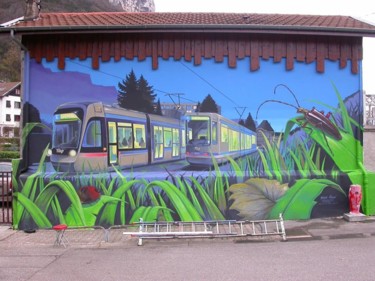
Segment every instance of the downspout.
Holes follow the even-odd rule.
[[[20,46],[23,51],[28,52],[28,48],[27,50],[26,46],[23,45],[22,42],[17,39],[14,34],[14,29],[11,29],[10,34],[12,39],[16,44]]]
[[[362,185],[363,183],[362,189],[364,201],[363,207],[364,206],[363,210],[366,215],[369,215],[369,204],[368,187],[369,183],[368,174],[364,165],[364,129],[362,132],[362,136],[361,133],[361,128],[358,128],[357,133],[358,131],[359,136],[357,136],[358,141],[357,142],[357,163],[359,167],[362,174],[363,180]],[[360,99],[362,110],[363,112],[364,110],[365,101],[364,99],[363,92],[363,88],[362,61],[359,62],[360,66],[360,83],[361,95]],[[361,122],[363,129],[364,127],[364,114],[362,114],[362,120],[359,121]],[[360,137],[362,137],[362,149],[360,146]],[[361,152],[361,155],[358,153]]]

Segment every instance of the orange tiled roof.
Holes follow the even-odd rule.
[[[177,29],[180,30],[188,30],[197,29],[197,31],[212,30],[222,30],[227,29],[245,32],[254,31],[265,32],[269,31],[308,32],[329,32],[346,33],[360,36],[364,34],[370,36],[375,36],[375,26],[348,16],[335,16],[270,14],[218,13],[136,13],[114,12],[96,12],[94,13],[42,13],[38,19],[31,21],[18,21],[0,29],[14,29],[21,32],[36,31],[47,31],[51,32],[56,31],[90,30],[94,31],[99,29],[112,30],[163,30]]]

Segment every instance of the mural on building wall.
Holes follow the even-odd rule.
[[[235,219],[244,220],[277,218],[281,212],[286,220],[341,215],[348,210],[347,195],[350,184],[362,182],[362,135],[361,131],[362,105],[360,76],[351,73],[349,67],[340,70],[337,62],[326,61],[325,73],[316,73],[314,64],[296,63],[293,71],[286,71],[284,64],[263,60],[258,71],[250,73],[248,60],[240,60],[236,68],[228,68],[226,63],[217,63],[212,60],[205,60],[198,66],[186,61],[160,60],[158,70],[152,70],[150,61],[126,60],[103,62],[98,70],[91,69],[91,60],[66,59],[65,71],[58,70],[57,61],[37,63],[30,60],[29,99],[25,101],[29,109],[29,120],[24,129],[24,136],[28,141],[28,168],[14,188],[17,207],[14,220],[17,227],[48,227],[58,223],[65,223],[71,226],[116,225],[132,223],[142,218],[146,221],[193,221]]]

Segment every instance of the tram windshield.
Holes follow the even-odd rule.
[[[189,143],[193,143],[200,142],[207,144],[211,143],[210,142],[210,118],[207,116],[191,116],[187,123],[188,139]]]
[[[52,143],[53,141],[53,147],[66,148],[77,148],[79,144],[79,139],[81,128],[81,121],[79,117],[74,113],[62,113],[60,114],[55,114],[54,117],[53,138]]]

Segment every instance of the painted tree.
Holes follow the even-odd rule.
[[[149,113],[154,113],[154,102],[156,95],[153,90],[146,80],[142,75],[138,80],[133,70],[131,71],[122,82],[118,84],[118,88],[119,88],[117,97],[118,105],[123,108]]]
[[[158,99],[155,111],[155,114],[159,115],[163,115],[160,102],[160,99]]]
[[[213,99],[209,93],[200,105],[199,110],[199,112],[209,112],[218,113],[218,107],[216,103]]]
[[[123,108],[136,110],[139,106],[138,101],[138,94],[137,79],[133,70],[131,70],[131,72],[127,75],[125,80],[122,80],[122,83],[118,83],[118,88],[119,88],[117,97],[118,105]]]
[[[142,104],[142,108],[138,110],[143,112],[150,113],[154,113],[154,99],[155,101],[156,94],[154,94],[152,86],[150,86],[145,78],[144,78],[142,74],[137,82],[137,83],[140,101],[141,106]]]
[[[249,113],[245,121],[244,126],[249,129],[253,131],[256,131],[256,127],[255,122],[251,114],[252,113]]]

